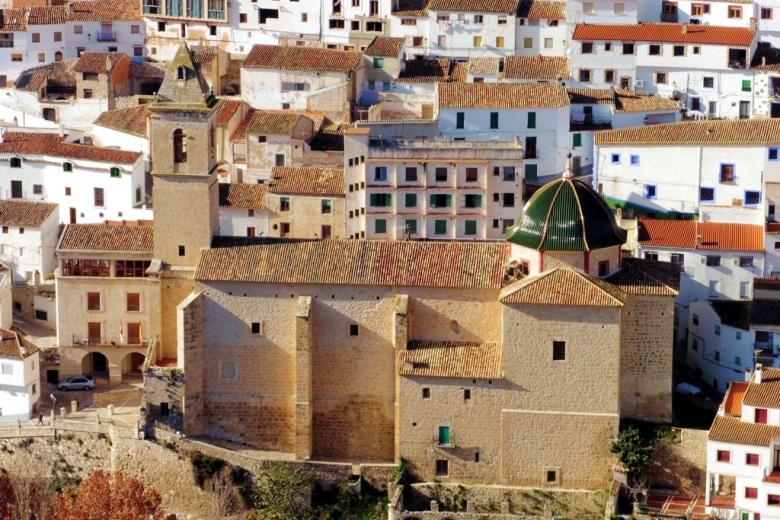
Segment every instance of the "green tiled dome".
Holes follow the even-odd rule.
[[[612,212],[603,199],[589,184],[567,176],[542,186],[530,199],[525,207],[523,215],[518,223],[507,230],[507,240],[512,243],[542,251],[586,251],[624,244],[626,240],[626,231],[617,226]]]

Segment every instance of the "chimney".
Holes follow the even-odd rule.
[[[763,367],[761,363],[756,363],[755,367],[754,374],[753,382],[756,384],[761,384],[762,380],[762,372]]]
[[[682,33],[685,34],[686,34],[688,29],[687,25],[684,24],[682,27]]]

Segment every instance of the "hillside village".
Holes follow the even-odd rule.
[[[26,477],[60,493],[108,473],[131,476],[157,494],[159,511],[180,518],[374,518],[436,520],[591,518],[780,519],[780,151],[780,4],[775,0],[318,0],[0,0],[0,474],[32,471],[26,455],[43,462]],[[287,489],[301,508],[273,515],[252,501],[265,490],[265,505],[279,502],[272,493]]]

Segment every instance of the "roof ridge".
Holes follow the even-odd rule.
[[[597,288],[616,302],[622,306],[625,302],[621,300],[605,289],[602,285],[602,283],[611,285],[617,290],[625,294],[625,291],[614,285],[606,281],[577,270],[570,267],[565,268],[572,271],[576,274],[583,278],[583,279]]]

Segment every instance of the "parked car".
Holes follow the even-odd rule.
[[[94,381],[87,376],[81,375],[71,377],[61,382],[57,385],[57,389],[62,391],[73,390],[90,390],[94,389],[95,385]]]

